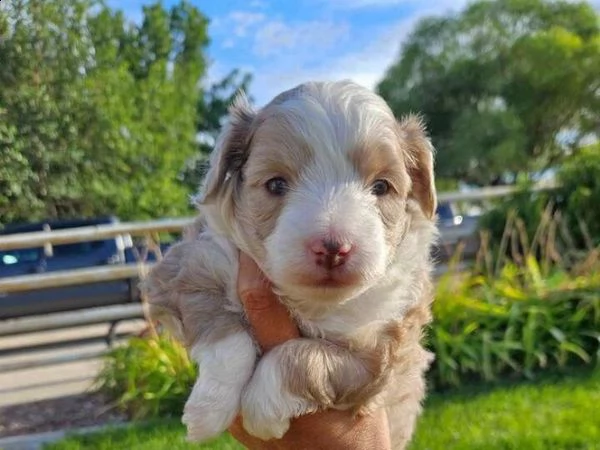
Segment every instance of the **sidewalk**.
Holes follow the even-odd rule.
[[[68,434],[83,434],[102,430],[106,426],[93,426],[68,430],[63,430],[41,433],[0,438],[0,450],[40,450],[44,444],[57,441],[63,438]],[[110,426],[124,426],[122,425],[114,424]]]
[[[0,371],[0,407],[84,393],[89,389],[101,366],[101,359],[95,358],[9,371]],[[108,329],[108,324],[76,328],[0,338],[0,350],[15,349],[28,345],[105,335]],[[36,363],[55,357],[76,357],[80,355],[91,355],[107,349],[106,343],[101,342],[90,344],[74,346],[65,348],[44,350],[0,356],[0,366],[5,368],[12,365],[25,362]],[[118,331],[126,331],[137,332],[143,328],[144,321],[132,321],[119,324]]]
[[[102,395],[89,392],[94,380],[102,366],[102,360],[97,356],[87,359],[78,359],[83,355],[95,355],[107,349],[107,344],[101,341],[89,344],[80,344],[62,348],[53,348],[23,353],[19,350],[25,346],[106,335],[108,324],[76,328],[0,338],[0,351],[12,351],[0,357],[0,380],[0,450],[39,450],[44,443],[63,438],[66,433],[94,431],[109,423],[124,422],[125,415],[108,407]],[[117,331],[137,333],[142,330],[145,324],[142,320],[120,323]],[[42,362],[58,357],[72,360],[56,364],[38,365]],[[19,363],[32,363],[32,367],[15,370],[5,370]]]

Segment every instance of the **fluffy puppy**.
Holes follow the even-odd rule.
[[[231,106],[229,119],[212,153],[209,170],[197,199],[200,215],[195,225],[151,272],[144,285],[152,315],[184,342],[201,371],[184,409],[183,422],[188,426],[188,439],[202,441],[223,433],[240,410],[248,433],[263,439],[280,438],[289,427],[290,419],[323,408],[352,409],[361,415],[377,407],[387,407],[394,448],[402,449],[410,439],[424,394],[424,375],[432,356],[419,344],[423,326],[429,321],[432,296],[430,250],[436,234],[432,148],[420,121],[412,116],[398,122],[382,98],[351,81],[329,83],[308,82],[283,93],[259,110],[253,110],[242,95]],[[253,339],[235,290],[239,249],[250,254],[268,277],[300,327],[303,338],[289,341],[262,355]]]

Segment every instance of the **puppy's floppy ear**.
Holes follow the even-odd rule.
[[[434,149],[427,135],[422,119],[414,115],[410,115],[403,118],[399,124],[402,142],[406,151],[408,171],[412,182],[412,187],[409,195],[418,201],[424,214],[427,218],[432,219],[435,215],[437,203],[433,166],[433,157]]]
[[[240,92],[236,97],[229,109],[229,119],[218,138],[209,160],[210,166],[205,178],[201,191],[196,201],[202,204],[210,203],[215,200],[229,182],[233,175],[241,170],[246,160],[251,136],[251,126],[256,114],[244,93]]]

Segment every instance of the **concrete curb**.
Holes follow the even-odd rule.
[[[102,425],[60,430],[48,432],[22,435],[12,436],[0,438],[0,450],[38,450],[42,449],[43,445],[60,440],[70,435],[85,434],[101,431],[114,428],[122,428],[131,424],[127,422],[114,422],[116,423]]]

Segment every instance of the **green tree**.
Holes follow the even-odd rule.
[[[426,18],[420,22],[404,44],[398,61],[392,65],[377,88],[398,116],[410,111],[422,113],[427,121],[436,148],[438,176],[480,185],[514,182],[519,174],[539,171],[555,166],[565,157],[577,149],[581,140],[600,133],[600,24],[597,13],[589,3],[560,0],[479,0],[456,15]]]
[[[80,199],[81,180],[76,176],[86,159],[78,141],[78,91],[72,87],[77,85],[81,73],[88,69],[89,65],[85,57],[88,53],[81,24],[89,4],[83,1],[73,3],[64,1],[56,2],[16,0],[4,4],[0,14],[0,109],[2,116],[0,123],[0,156],[2,163],[0,174],[0,221],[23,218],[29,215],[38,216],[42,214],[53,216],[69,212]]]
[[[112,10],[96,0],[16,0],[0,4],[0,223],[59,217],[115,214],[124,219],[170,216],[191,213],[187,195],[197,187],[185,176],[187,168],[206,149],[198,139],[198,132],[213,133],[225,112],[225,106],[232,92],[250,80],[235,73],[205,92],[200,87],[206,71],[207,19],[199,10],[184,1],[166,9],[159,3],[143,7],[143,18],[140,24],[129,23],[122,12]]]
[[[180,215],[190,211],[187,202],[188,190],[178,176],[185,164],[198,150],[196,138],[196,104],[201,95],[198,84],[206,69],[204,49],[208,41],[206,34],[207,20],[198,10],[186,3],[181,3],[167,11],[159,4],[143,7],[144,17],[140,25],[127,25],[121,13],[104,10],[90,22],[91,36],[97,36],[93,47],[104,56],[90,75],[85,88],[91,114],[96,116],[88,129],[93,135],[89,142],[96,156],[95,162],[103,167],[100,172],[95,166],[93,198],[124,219]],[[108,141],[103,150],[96,145],[104,140]],[[110,36],[120,36],[120,39],[106,39],[106,33]],[[113,180],[123,180],[119,184]]]

